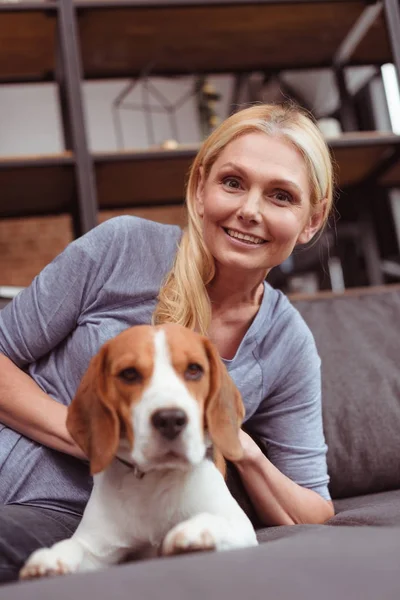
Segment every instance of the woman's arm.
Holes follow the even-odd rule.
[[[25,373],[21,370],[9,359],[0,353],[0,422],[37,442],[57,450],[82,459],[86,458],[70,436],[66,427],[67,408],[54,400],[40,389],[38,385]]]
[[[102,282],[98,272],[103,256],[113,239],[113,224],[97,228],[72,243],[39,273],[32,283],[0,311],[0,421],[20,433],[51,448],[82,458],[82,454],[71,439],[65,425],[67,409],[64,404],[57,402],[38,386],[34,379],[21,370],[44,358],[51,361],[51,355],[59,345],[63,343],[77,327],[87,302],[95,295]],[[58,395],[69,401],[68,393],[73,396],[75,381],[71,379],[75,366],[71,358],[71,371],[57,373],[55,368],[48,388],[57,390],[58,378],[63,392]],[[97,252],[96,259],[91,255],[94,247]]]
[[[324,523],[335,514],[332,502],[324,499],[317,493],[309,489],[301,487],[278,470],[268,459],[249,435],[241,430],[240,436],[244,452],[243,458],[235,464],[245,488],[262,523],[267,526],[277,525],[312,524]]]

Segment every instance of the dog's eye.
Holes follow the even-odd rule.
[[[139,372],[134,368],[133,367],[129,367],[129,368],[124,369],[118,373],[118,377],[122,380],[127,383],[133,383],[137,382],[141,380],[141,376]]]
[[[199,380],[202,376],[204,372],[202,366],[196,363],[190,363],[187,368],[185,372],[185,378],[191,380]]]

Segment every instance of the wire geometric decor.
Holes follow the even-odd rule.
[[[167,118],[171,134],[165,142],[165,147],[173,148],[179,146],[180,140],[177,113],[184,105],[195,98],[201,138],[203,139],[208,136],[218,123],[218,118],[215,110],[216,104],[221,97],[210,83],[206,76],[195,77],[189,90],[184,91],[175,101],[169,100],[156,84],[155,80],[146,74],[136,79],[129,81],[112,103],[112,111],[117,144],[120,149],[125,148],[125,143],[121,118],[121,110],[127,110],[136,111],[142,114],[145,127],[148,146],[154,146],[156,142],[156,136],[154,120],[154,114],[165,114]],[[130,102],[128,98],[134,91],[140,91],[140,103]],[[170,83],[172,78],[166,78]]]

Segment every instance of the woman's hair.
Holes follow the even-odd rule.
[[[188,215],[188,225],[183,235],[173,267],[167,276],[160,291],[158,304],[153,315],[153,323],[176,322],[206,335],[211,319],[211,308],[206,286],[213,279],[215,272],[214,261],[203,240],[202,221],[196,210],[196,193],[200,181],[202,168],[204,178],[207,178],[213,165],[224,148],[232,141],[245,134],[260,131],[269,136],[284,139],[293,145],[303,156],[308,172],[311,193],[310,202],[312,207],[317,209],[325,199],[326,205],[321,231],[326,224],[333,202],[333,169],[329,150],[319,129],[311,116],[300,108],[291,104],[285,105],[259,104],[242,110],[232,115],[222,122],[203,143],[191,167],[188,181],[186,199]]]

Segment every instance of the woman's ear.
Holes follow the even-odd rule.
[[[306,224],[299,236],[298,235],[297,244],[307,244],[321,228],[323,226],[327,209],[327,199],[325,198],[319,203],[318,207],[315,207]]]
[[[196,202],[196,209],[199,216],[203,218],[204,210],[204,204],[203,200],[205,179],[204,176],[204,167],[200,165],[199,171],[199,175],[195,198]]]

